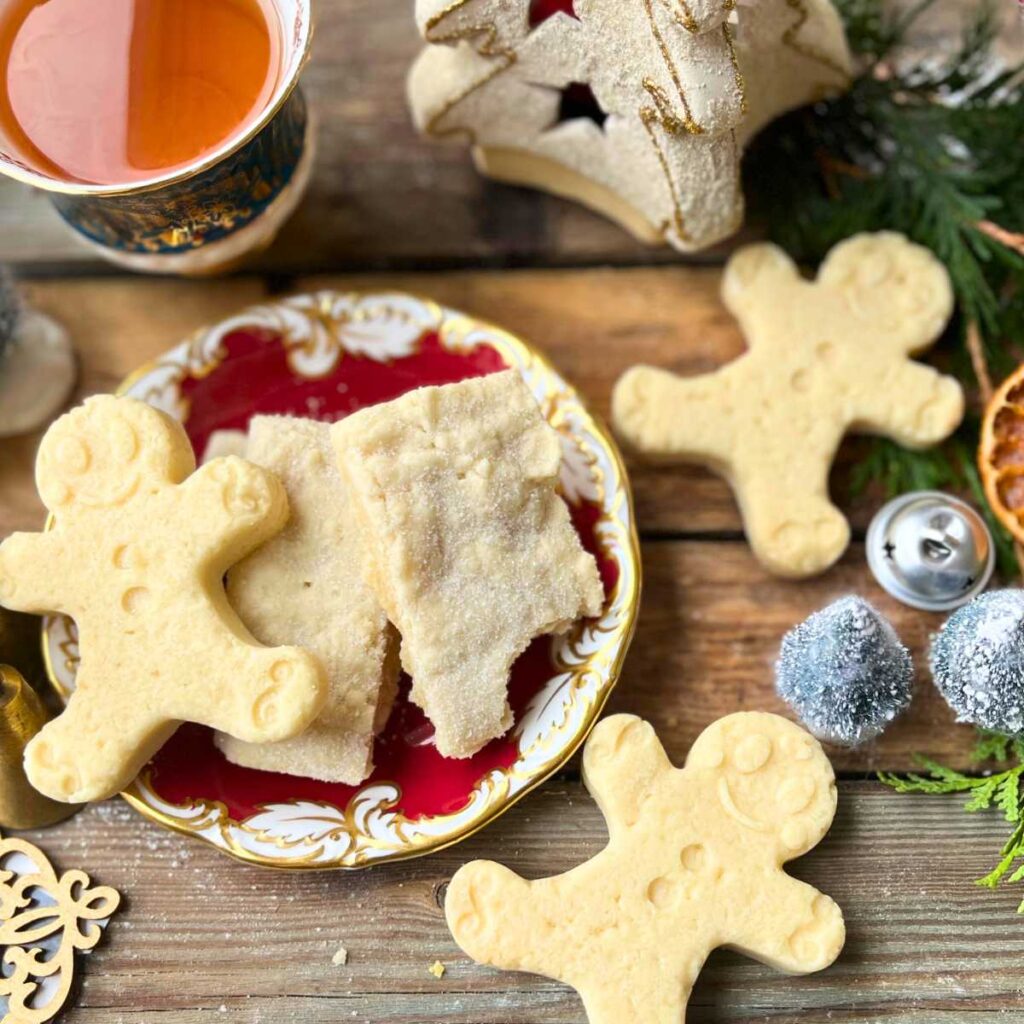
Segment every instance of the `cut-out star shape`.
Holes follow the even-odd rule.
[[[556,14],[563,13],[575,19],[579,19],[575,9],[575,0],[531,0],[529,15],[529,24],[531,28],[535,28]]]

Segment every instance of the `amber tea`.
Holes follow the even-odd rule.
[[[0,98],[0,128],[14,157],[28,169],[57,180],[99,185],[130,184],[166,176],[194,164],[244,133],[268,106],[282,73],[282,31],[273,0],[13,0],[0,6],[0,63],[4,74]]]

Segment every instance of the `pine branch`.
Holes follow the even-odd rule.
[[[971,324],[976,326],[987,371],[999,380],[1022,360],[1013,340],[1024,337],[1024,107],[1024,66],[998,68],[992,53],[999,27],[994,3],[982,6],[951,55],[908,66],[904,51],[915,26],[925,18],[937,0],[920,0],[903,14],[888,14],[881,0],[837,0],[852,48],[865,64],[849,93],[783,117],[756,140],[746,159],[747,192],[753,216],[764,222],[771,237],[799,260],[817,264],[836,243],[859,231],[898,230],[931,249],[950,271],[960,313],[935,354],[971,393],[978,385],[966,338]],[[852,475],[854,493],[872,486],[888,497],[909,489],[952,488],[971,493],[986,511],[973,457],[977,434],[976,418],[951,443],[929,452],[911,452],[884,440],[873,442]],[[1018,573],[1009,535],[991,517],[1003,574]]]
[[[932,795],[967,794],[963,809],[969,814],[998,809],[1006,822],[1014,827],[1000,854],[1000,858],[993,870],[975,883],[994,890],[1002,884],[1013,884],[1024,881],[1024,789],[1021,784],[1024,773],[1024,738],[1007,736],[979,729],[978,741],[972,754],[972,762],[979,765],[989,762],[1008,766],[1001,771],[983,775],[968,775],[946,767],[922,755],[915,755],[915,761],[926,774],[910,773],[903,775],[879,773],[879,780],[898,793],[920,793]],[[1024,915],[1024,899],[1017,910]]]

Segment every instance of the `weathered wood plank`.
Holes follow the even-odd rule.
[[[719,272],[714,269],[669,268],[624,270],[467,272],[447,274],[361,275],[302,278],[290,282],[291,290],[398,288],[426,294],[519,333],[542,348],[603,416],[607,416],[611,391],[617,376],[636,362],[649,362],[686,374],[705,372],[743,352],[743,338],[718,298]],[[83,368],[79,396],[114,388],[124,376],[200,327],[265,297],[265,286],[256,278],[244,277],[221,283],[156,281],[137,278],[81,281],[36,280],[30,287],[32,301],[69,325],[79,348]],[[739,534],[740,522],[728,487],[702,468],[646,466],[633,460],[630,468],[641,528],[646,535]],[[38,437],[28,437],[0,446],[0,534],[31,526],[42,514],[31,487],[31,460]],[[872,506],[845,502],[857,527],[865,527]],[[837,491],[844,489],[845,472],[836,473]]]
[[[242,866],[191,840],[160,831],[117,802],[96,807],[52,831],[30,835],[65,868],[79,866],[125,893],[126,906],[87,965],[87,980],[67,1024],[134,1024],[152,1020],[189,1024],[213,1020],[244,1024],[443,1021],[453,1024],[584,1024],[582,1008],[570,990],[541,978],[498,972],[473,964],[456,949],[444,924],[441,905],[444,884],[458,866],[472,857],[496,857],[530,878],[563,870],[596,853],[605,840],[600,815],[577,782],[553,782],[469,842],[424,859],[356,874],[289,874]],[[831,894],[845,910],[848,944],[836,966],[818,975],[791,980],[733,954],[715,953],[694,992],[689,1020],[719,1022],[884,1021],[888,1024],[993,1023],[1024,1009],[1024,939],[1012,892],[989,893],[970,882],[990,867],[1005,828],[995,816],[964,816],[948,798],[898,797],[874,783],[841,783],[838,822],[820,847],[795,865],[794,873]],[[332,966],[331,957],[342,944],[350,952],[347,966]],[[440,982],[426,972],[436,959],[448,967]]]
[[[643,545],[644,591],[636,637],[611,704],[611,710],[635,712],[652,721],[673,757],[681,760],[700,731],[713,719],[737,710],[764,710],[793,715],[775,693],[773,666],[783,634],[814,611],[842,595],[856,592],[868,598],[887,616],[914,655],[917,687],[910,710],[878,739],[855,750],[829,749],[836,768],[847,771],[903,770],[912,767],[914,753],[921,752],[960,766],[968,766],[975,731],[959,725],[932,683],[927,664],[928,637],[942,624],[943,617],[908,609],[886,595],[868,575],[861,547],[855,544],[840,563],[826,575],[810,581],[794,582],[775,579],[758,567],[743,543],[691,542],[650,542]]]
[[[782,709],[773,693],[772,666],[783,632],[839,594],[857,591],[878,602],[916,655],[920,688],[911,712],[871,747],[854,752],[836,752],[837,764],[847,770],[908,768],[912,752],[923,751],[964,766],[972,740],[971,730],[953,725],[952,716],[932,686],[924,663],[928,635],[942,619],[912,611],[885,597],[866,571],[861,547],[854,546],[840,565],[819,579],[798,583],[775,580],[760,569],[743,543],[718,540],[740,529],[728,488],[701,470],[651,470],[635,465],[632,471],[644,544],[646,587],[638,634],[613,706],[643,714],[657,724],[674,754],[681,755],[706,722],[739,707]],[[543,345],[566,375],[604,412],[617,373],[637,359],[696,373],[741,351],[742,339],[717,300],[717,271],[665,267],[657,270],[565,272],[560,271],[317,278],[296,282],[300,288],[408,288],[500,322]],[[83,363],[82,393],[112,389],[122,377],[201,325],[264,297],[263,284],[248,277],[220,285],[144,281],[34,282],[32,300],[73,327]],[[0,534],[37,527],[43,515],[31,481],[35,437],[0,445]],[[863,526],[867,508],[861,507],[855,518]]]

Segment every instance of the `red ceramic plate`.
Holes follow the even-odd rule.
[[[357,788],[233,766],[220,755],[207,729],[184,725],[123,795],[138,811],[166,826],[200,838],[241,859],[273,867],[350,868],[426,853],[470,835],[559,768],[585,739],[615,683],[633,631],[639,596],[638,551],[628,484],[614,442],[543,356],[506,332],[408,295],[319,293],[249,310],[183,343],[124,382],[121,392],[149,402],[182,421],[200,457],[214,430],[244,429],[253,413],[278,413],[332,421],[420,386],[444,384],[513,367],[520,372],[563,441],[562,493],[585,546],[598,558],[607,598],[600,618],[579,622],[565,637],[537,639],[514,665],[510,691],[516,725],[468,761],[443,759],[434,748],[430,724],[407,698],[408,680],[376,747],[374,776]],[[72,621],[54,616],[45,622],[44,639],[51,680],[66,695],[74,686],[78,642]]]

